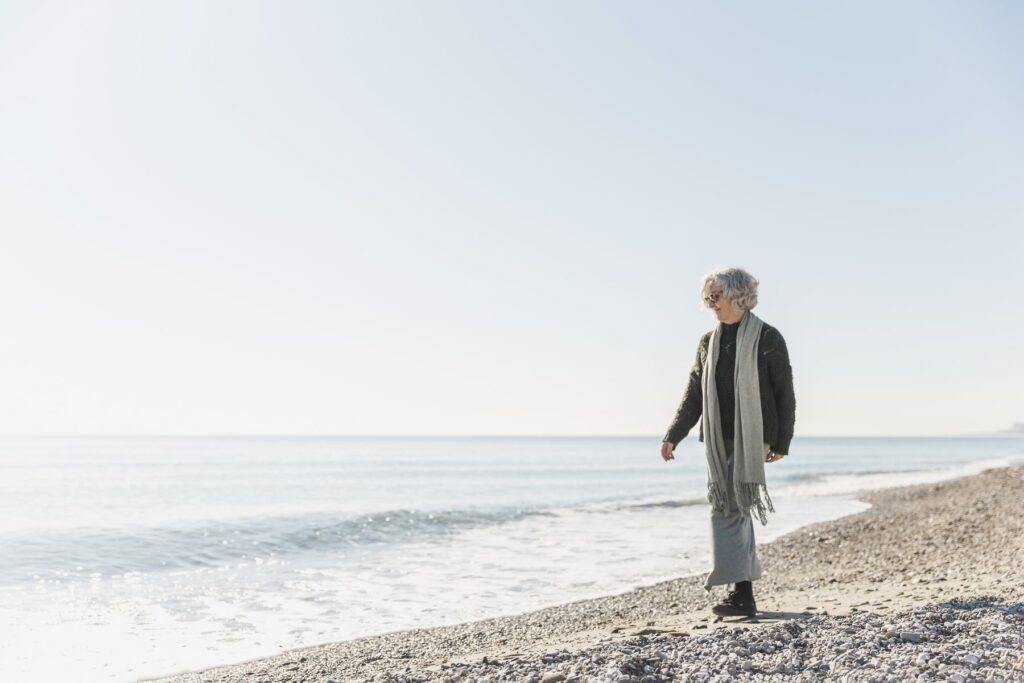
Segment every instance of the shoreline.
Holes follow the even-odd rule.
[[[865,510],[804,526],[757,547],[766,573],[753,584],[761,611],[754,620],[718,619],[709,609],[726,591],[719,586],[710,594],[703,590],[703,572],[595,598],[588,598],[516,614],[444,626],[399,631],[288,650],[268,657],[164,677],[139,680],[181,683],[220,681],[299,681],[454,680],[452,671],[474,672],[469,681],[487,675],[492,680],[524,680],[520,678],[492,678],[503,669],[495,664],[540,662],[554,651],[568,652],[625,643],[630,639],[671,638],[678,644],[740,628],[752,632],[812,621],[827,631],[824,621],[869,615],[885,619],[905,610],[955,599],[966,601],[986,596],[1007,602],[1024,600],[1024,568],[1018,558],[1024,557],[1024,524],[1018,509],[1024,488],[1024,465],[1017,464],[941,481],[864,492],[852,497],[871,505]],[[575,657],[570,654],[553,670],[564,670]],[[988,567],[978,567],[978,557],[989,559]],[[968,533],[983,528],[986,534]]]

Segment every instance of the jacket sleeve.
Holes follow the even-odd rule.
[[[689,374],[688,383],[674,419],[663,438],[663,442],[670,442],[674,448],[689,432],[701,417],[703,400],[701,383],[702,367],[702,354],[704,338],[698,344],[697,352],[694,364]]]
[[[770,445],[772,451],[784,455],[788,454],[790,444],[794,434],[795,418],[795,399],[792,370],[789,358],[788,351],[784,338],[775,330],[775,340],[773,352],[768,355],[768,366],[770,379],[779,419],[777,443]]]

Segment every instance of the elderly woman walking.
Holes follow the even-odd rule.
[[[764,463],[775,463],[787,454],[794,430],[795,402],[792,375],[786,344],[780,332],[751,312],[757,303],[758,280],[741,268],[730,268],[705,275],[701,287],[702,302],[714,312],[719,324],[701,338],[688,384],[674,419],[663,439],[661,454],[665,461],[674,460],[673,449],[701,419],[699,440],[704,443],[708,478],[708,499],[711,504],[710,529],[713,567],[703,586],[709,593],[714,585],[735,584],[724,601],[711,608],[715,614],[752,616],[757,610],[751,583],[763,574],[755,544],[753,515],[766,525],[768,511],[775,512],[765,484]]]

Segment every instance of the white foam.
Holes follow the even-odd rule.
[[[774,497],[776,490],[779,494],[794,496],[821,496],[852,495],[864,491],[927,483],[932,483],[975,474],[991,468],[1004,467],[1024,462],[1024,457],[1015,456],[1000,457],[929,469],[899,471],[856,473],[828,474],[801,482],[782,485],[775,488],[772,493]]]

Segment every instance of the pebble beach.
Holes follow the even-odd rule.
[[[1020,516],[1024,489],[1024,465],[1014,465],[942,482],[865,492],[858,497],[872,506],[863,512],[802,528],[758,548],[766,574],[753,585],[760,613],[754,618],[718,618],[709,609],[727,592],[724,586],[709,594],[703,588],[703,575],[684,577],[614,595],[578,601],[521,614],[435,628],[410,630],[287,651],[269,658],[157,679],[165,683],[436,681],[567,683],[614,681],[621,683],[659,683],[663,681],[1024,681],[1024,519]]]

